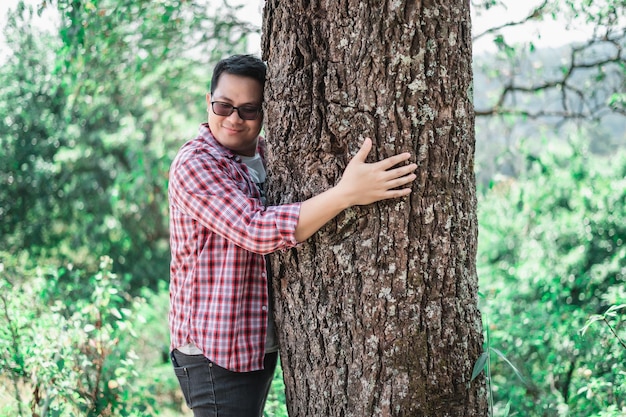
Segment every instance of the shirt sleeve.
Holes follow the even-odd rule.
[[[206,228],[246,250],[260,254],[266,254],[277,250],[296,246],[295,232],[300,212],[300,203],[286,204],[278,206],[264,207],[258,199],[247,195],[244,191],[246,182],[242,175],[234,168],[234,163],[228,160],[221,160],[202,152],[196,153],[185,158],[180,158],[172,167],[169,184],[171,204]]]

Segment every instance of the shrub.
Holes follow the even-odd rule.
[[[25,416],[125,416],[146,415],[152,401],[142,393],[132,391],[137,375],[134,369],[136,357],[131,348],[136,338],[132,327],[136,317],[134,310],[143,302],[139,299],[130,299],[120,288],[120,283],[111,271],[111,259],[103,258],[98,273],[88,278],[68,267],[46,270],[41,268],[31,271],[23,270],[24,257],[17,258],[1,252],[0,260],[0,368],[4,382],[1,389],[3,397],[12,397],[2,410],[6,415]],[[61,285],[69,274],[73,275],[75,285]],[[86,299],[76,295],[89,293]]]
[[[530,383],[528,387],[523,386],[506,364],[494,364],[494,398],[502,407],[510,401],[512,412],[530,416],[549,415],[587,416],[626,412],[626,351],[609,328],[598,323],[589,326],[585,334],[579,332],[590,318],[626,301],[624,286],[626,279],[626,167],[626,157],[624,153],[607,158],[590,155],[583,146],[573,146],[544,150],[543,155],[526,155],[527,170],[520,178],[508,180],[491,189],[482,199],[479,206],[479,251],[477,260],[481,289],[487,299],[481,309],[489,325],[491,344],[502,351],[520,369]],[[625,330],[623,308],[613,318],[612,327],[623,340]]]

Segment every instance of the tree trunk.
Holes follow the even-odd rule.
[[[279,333],[289,416],[486,416],[485,377],[470,382],[473,366],[482,351],[482,327],[477,302],[477,277],[475,263],[477,233],[474,158],[474,112],[472,103],[471,34],[469,2],[459,0],[414,2],[402,0],[365,1],[337,0],[332,2],[267,0],[265,7],[263,49],[269,70],[265,93],[271,201],[278,202],[302,201],[334,185],[365,137],[373,138],[372,162],[408,150],[418,165],[417,177],[411,197],[347,210],[299,247],[273,256],[276,317]]]

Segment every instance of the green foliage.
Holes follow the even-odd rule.
[[[237,21],[232,14],[224,13],[226,18],[207,17],[204,3],[173,0],[151,1],[90,1],[58,0],[50,3],[40,2],[41,12],[60,19],[58,32],[38,30],[36,11],[22,3],[10,13],[5,30],[10,56],[0,70],[0,151],[0,245],[14,253],[27,249],[33,258],[53,259],[59,264],[70,262],[84,270],[97,271],[99,256],[106,255],[113,259],[115,271],[128,277],[135,291],[145,285],[155,288],[159,280],[167,279],[169,259],[167,209],[167,175],[170,162],[179,146],[194,133],[206,116],[202,99],[208,87],[212,62],[225,54],[244,51],[246,35],[254,30]],[[227,9],[216,4],[218,11]]]
[[[581,330],[581,334],[585,335],[584,334],[586,331],[593,323],[602,321],[606,324],[615,338],[618,340],[624,349],[626,349],[626,343],[622,339],[615,329],[615,325],[610,322],[613,320],[619,320],[619,310],[626,308],[626,304],[621,304],[619,305],[614,305],[612,306],[602,314],[594,315],[590,317],[585,325]]]
[[[75,416],[138,416],[150,409],[154,401],[145,393],[135,389],[138,376],[135,362],[137,358],[132,348],[137,343],[133,325],[137,319],[136,308],[143,302],[139,299],[133,299],[119,289],[120,283],[111,270],[111,259],[103,258],[98,272],[91,276],[61,268],[25,270],[21,267],[23,260],[0,253],[0,366],[3,398],[13,398],[4,405],[4,415]],[[80,288],[70,289],[62,284],[61,276],[71,273],[80,284]]]
[[[474,365],[471,380],[472,381],[484,371],[487,380],[489,412],[492,417],[496,415],[494,411],[494,396],[493,392],[494,388],[493,384],[492,365],[491,367],[493,353],[494,354],[507,364],[511,370],[512,370],[522,383],[527,384],[521,373],[513,363],[507,358],[505,354],[491,345],[491,341],[489,328],[487,325],[486,330],[486,336],[485,340],[486,348],[476,361]],[[502,413],[497,415],[504,417],[508,417],[510,412],[511,403],[508,401]]]
[[[264,417],[288,417],[286,405],[285,389],[281,364],[279,360],[273,379],[271,387],[264,410]]]
[[[8,56],[0,68],[0,221],[0,247],[8,252],[2,254],[4,314],[0,331],[2,397],[1,415],[153,415],[180,408],[179,387],[166,355],[169,347],[167,328],[169,254],[166,192],[169,164],[179,146],[193,135],[207,114],[202,100],[208,88],[213,64],[223,56],[246,51],[247,35],[259,30],[238,20],[234,9],[224,2],[190,1],[117,1],[31,0],[38,10],[22,1],[10,12],[4,29]],[[271,400],[272,415],[280,415],[278,400]],[[109,262],[99,265],[103,254]],[[133,298],[138,294],[149,301]],[[46,23],[58,20],[58,26]]]
[[[557,415],[580,416],[599,415],[611,409],[626,411],[626,352],[616,335],[624,339],[626,314],[622,310],[610,307],[625,303],[626,257],[626,178],[626,156],[624,152],[609,158],[593,156],[580,144],[545,149],[538,155],[526,153],[526,172],[517,179],[509,179],[494,185],[479,203],[480,234],[478,264],[482,290],[487,296],[481,311],[489,318],[491,344],[507,353],[507,357],[520,368],[532,386],[521,385],[506,366],[493,364],[494,396],[502,408],[509,400],[513,411],[525,415]],[[609,310],[613,328],[585,324],[591,319]]]

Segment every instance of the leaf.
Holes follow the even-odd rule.
[[[471,380],[472,381],[482,372],[486,364],[488,357],[488,352],[483,352],[479,357],[476,362],[473,369]]]
[[[510,413],[511,402],[509,401],[508,401],[504,410],[504,412],[503,417],[508,417]]]
[[[620,305],[614,305],[609,308],[605,313],[605,315],[610,315],[613,317],[615,317],[617,313],[616,313],[618,310],[626,308],[626,304],[622,304]]]
[[[579,332],[584,335],[590,325],[598,321],[606,320],[607,317],[615,317],[619,314],[617,312],[622,309],[626,308],[626,304],[622,304],[618,305],[613,305],[608,309],[601,315],[591,315],[584,326]]]
[[[505,361],[511,368],[516,374],[521,381],[526,385],[527,385],[527,383],[525,379],[522,375],[520,371],[510,362],[502,352],[495,348],[492,347],[488,348],[493,351]]]
[[[581,335],[584,335],[587,330],[591,324],[597,322],[597,321],[601,321],[603,320],[603,316],[599,315],[594,315],[590,316],[583,328],[580,331]]]
[[[118,319],[122,320],[122,315],[118,309],[114,307],[110,309],[110,313]]]

